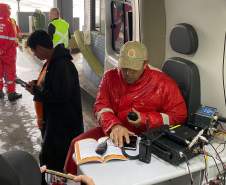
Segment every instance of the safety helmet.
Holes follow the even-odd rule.
[[[11,9],[10,4],[9,6],[7,3],[7,5],[9,9],[10,11]]]

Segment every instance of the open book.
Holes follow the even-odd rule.
[[[108,136],[100,138],[97,142],[95,139],[90,138],[81,140],[76,142],[75,145],[75,149],[76,163],[79,164],[85,163],[88,162],[101,162],[103,163],[113,159],[127,160],[127,159],[122,153],[120,148],[115,146],[111,139],[108,139],[107,143],[108,147],[107,150],[102,156],[96,153],[95,151],[97,147],[101,142],[105,141],[108,137],[106,137]]]

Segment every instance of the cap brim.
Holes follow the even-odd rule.
[[[142,67],[144,63],[144,60],[137,61],[126,59],[122,57],[120,59],[119,57],[118,66],[120,68],[127,68],[135,70],[140,70]]]
[[[11,151],[1,154],[5,160],[8,164],[8,167],[12,167],[16,173],[19,179],[20,183],[20,185],[40,185],[41,183],[41,175],[40,168],[37,162],[34,158],[33,156],[26,152],[17,150],[15,151]],[[11,177],[14,178],[16,177]]]

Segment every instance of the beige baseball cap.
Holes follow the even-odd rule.
[[[142,43],[137,41],[129,41],[123,45],[120,51],[118,65],[119,68],[127,68],[135,70],[139,70],[142,68],[144,61],[146,61],[148,59],[148,55],[146,46]]]

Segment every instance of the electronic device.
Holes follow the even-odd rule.
[[[18,84],[19,84],[23,87],[30,87],[30,85],[19,78],[13,73],[11,72],[12,75],[16,77],[17,78],[13,81]]]
[[[173,165],[177,166],[181,163],[185,161],[185,158],[180,156],[180,152],[184,153],[186,156],[188,160],[198,155],[199,153],[199,149],[202,148],[202,142],[201,140],[197,140],[189,150],[188,145],[185,141],[185,140],[189,141],[190,144],[194,138],[195,137],[195,132],[191,131],[191,129],[187,127],[182,125],[178,127],[174,127],[178,125],[174,125],[172,126],[166,125],[164,125],[159,127],[152,129],[147,132],[143,132],[140,137],[143,139],[147,139],[149,136],[149,138],[152,142],[151,147],[151,152],[157,156],[158,157],[168,162]],[[187,130],[188,134],[180,134],[180,132],[185,133],[186,133]],[[170,128],[174,128],[172,129],[170,131]],[[171,131],[173,131],[174,129],[175,133]],[[197,132],[196,132],[197,135],[199,133]],[[181,127],[180,129],[178,128]]]
[[[129,112],[128,114],[128,118],[133,121],[136,121],[138,118],[137,114],[134,112]]]
[[[174,141],[179,144],[183,146],[188,146],[195,136],[197,136],[198,132],[199,131],[194,130],[183,125],[177,124],[172,125],[174,126],[168,126],[166,125],[161,127],[160,130],[161,131],[165,133],[165,137],[169,138],[170,140]]]
[[[130,142],[128,145],[126,142],[125,140],[124,143],[125,150],[136,150],[137,146],[138,137],[135,135],[133,136],[129,136]]]
[[[216,120],[217,113],[217,109],[212,107],[205,106],[201,106],[197,112],[195,114],[194,123],[199,125],[203,127],[208,127],[208,128],[212,126]]]
[[[207,138],[207,139],[211,139],[212,132],[217,131],[217,128],[219,124],[218,120],[219,121],[223,119],[224,121],[224,118],[218,116],[218,112],[216,108],[205,106],[201,106],[196,113],[192,114],[192,118],[190,122],[188,123],[187,124],[188,127],[192,129],[201,132],[199,131],[204,130],[203,136]],[[211,129],[211,133],[210,131]]]
[[[75,177],[76,176],[64,174],[59,172],[47,169],[46,168],[45,175],[46,182],[51,184],[54,183],[58,183],[66,185],[68,184],[69,185],[85,185],[85,183],[81,182],[74,182],[73,180]]]
[[[151,159],[151,144],[149,132],[149,121],[148,119],[146,120],[147,124],[147,137],[141,139],[140,143],[139,144],[139,160],[146,163],[150,163]]]
[[[30,87],[30,85],[22,80],[18,78],[17,78],[13,81],[18,84],[19,84],[23,87]]]
[[[100,143],[97,147],[95,151],[97,154],[102,155],[105,153],[108,147],[107,142],[109,138],[106,139],[106,140]]]

